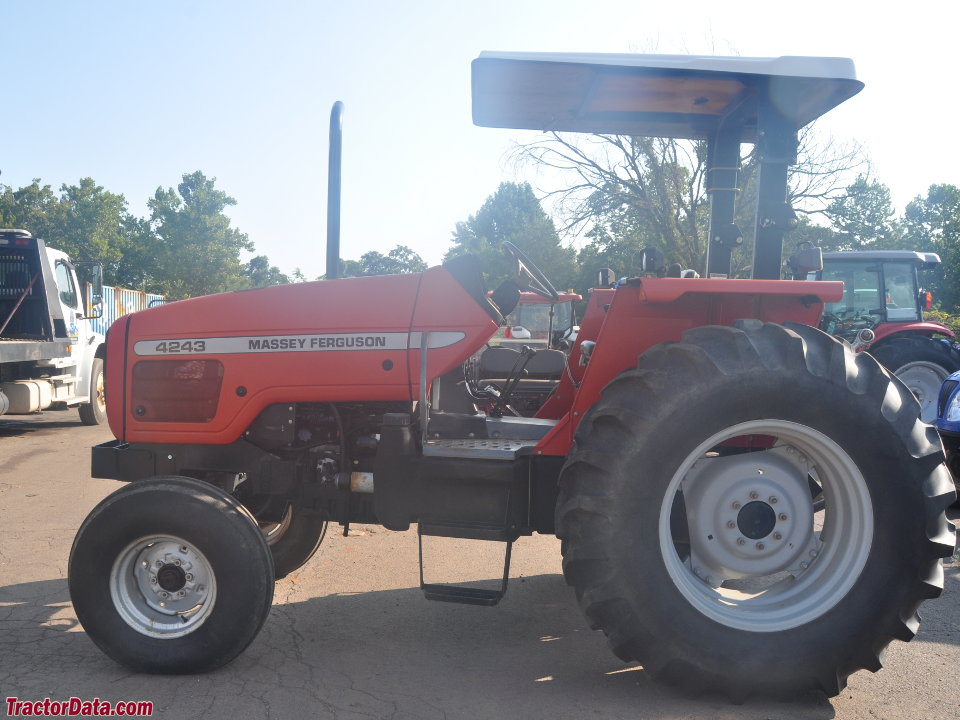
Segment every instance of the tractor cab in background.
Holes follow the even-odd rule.
[[[820,325],[824,331],[850,342],[857,351],[867,351],[908,386],[920,402],[922,420],[933,423],[936,414],[936,398],[942,384],[948,375],[960,369],[960,356],[954,332],[945,325],[924,319],[924,311],[930,309],[933,298],[920,282],[920,272],[934,270],[942,262],[936,253],[907,251],[876,250],[823,252],[823,269],[809,275],[819,280],[844,282],[843,296],[838,300],[826,303]]]

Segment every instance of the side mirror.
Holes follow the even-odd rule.
[[[640,251],[639,260],[640,269],[642,273],[656,275],[662,278],[666,273],[666,262],[665,257],[659,249],[652,247],[647,247]]]
[[[609,268],[603,268],[598,271],[597,284],[597,288],[608,288],[613,286],[616,282],[616,277],[614,271]]]
[[[100,318],[103,314],[103,268],[100,263],[88,262],[78,262],[74,264],[78,269],[82,267],[89,279],[86,283],[82,283],[81,287],[85,290],[84,305],[84,317],[88,319]]]
[[[823,265],[822,248],[814,246],[809,246],[800,249],[789,256],[787,262],[794,279],[806,279],[810,273],[818,272],[823,269]]]

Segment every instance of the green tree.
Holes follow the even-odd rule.
[[[900,234],[895,222],[895,213],[893,208],[889,189],[881,183],[861,175],[851,185],[847,186],[843,193],[829,204],[825,213],[837,233],[837,250],[897,249],[901,242]]]
[[[40,179],[34,179],[31,184],[15,190],[11,186],[0,185],[0,226],[7,228],[19,228],[27,230],[35,236],[55,244],[59,239],[62,211],[61,199],[53,192],[50,185],[40,185]]]
[[[561,230],[589,237],[589,244],[581,252],[581,264],[607,261],[620,275],[636,271],[635,265],[615,267],[616,262],[631,262],[644,247],[656,247],[669,261],[703,272],[706,264],[709,199],[706,187],[706,143],[672,139],[595,134],[571,134],[548,132],[533,142],[514,147],[513,160],[559,172],[570,180],[564,187],[547,191],[545,197],[552,199],[565,221]],[[787,195],[800,212],[811,213],[822,212],[836,194],[840,178],[864,162],[859,147],[841,147],[830,142],[818,144],[808,128],[800,133],[800,162],[793,167]],[[732,274],[749,274],[755,228],[754,216],[758,165],[754,149],[741,156],[736,221],[743,235],[743,246],[732,255]],[[594,268],[584,268],[583,273],[592,275]]]
[[[0,224],[25,228],[51,245],[68,253],[74,260],[101,262],[104,266],[104,279],[109,284],[117,284],[117,271],[126,254],[132,250],[131,245],[135,237],[129,232],[135,227],[124,196],[107,191],[88,177],[81,179],[77,185],[61,185],[59,196],[55,195],[49,185],[41,185],[39,180],[15,191],[5,186],[0,193]]]
[[[918,196],[905,207],[902,225],[906,249],[938,253],[942,261],[941,265],[924,278],[928,288],[932,290],[944,310],[954,313],[960,312],[960,188],[949,184],[936,184],[929,187],[925,197]]]
[[[457,224],[452,239],[452,246],[445,255],[445,260],[467,252],[477,256],[492,286],[513,274],[513,263],[502,250],[502,243],[509,240],[528,256],[559,289],[569,287],[577,277],[576,254],[574,250],[561,244],[554,222],[543,210],[530,185],[505,182],[484,203],[476,214]]]
[[[342,268],[341,277],[352,277],[411,273],[421,272],[426,269],[427,265],[423,259],[409,247],[402,245],[398,245],[386,255],[376,251],[369,251],[361,256],[359,261],[342,261]]]
[[[271,265],[267,256],[261,255],[253,258],[245,265],[244,272],[249,281],[251,287],[256,288],[290,283],[290,278],[279,270],[276,266]]]
[[[245,268],[240,259],[240,251],[254,249],[246,234],[233,227],[223,210],[237,203],[234,198],[215,188],[215,178],[207,178],[201,171],[184,175],[176,190],[159,188],[149,201],[150,225],[156,240],[154,254],[157,268],[154,276],[170,300],[225,291],[246,286]]]

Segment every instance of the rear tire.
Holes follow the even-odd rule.
[[[90,389],[90,402],[82,404],[78,408],[81,421],[86,425],[100,425],[106,421],[106,409],[104,389],[104,367],[102,358],[94,358],[91,368]]]
[[[824,333],[806,326],[746,323],[743,328],[705,327],[685,332],[682,342],[658,345],[640,357],[638,367],[615,378],[577,428],[575,443],[561,473],[556,532],[563,542],[563,570],[592,626],[604,631],[619,658],[640,662],[651,675],[693,691],[713,690],[738,701],[754,693],[782,696],[818,688],[833,697],[856,669],[880,669],[880,652],[893,639],[909,640],[917,631],[917,606],[942,592],[942,558],[953,552],[954,530],[943,515],[954,494],[935,430],[918,422],[915,398],[866,355],[859,355]],[[753,452],[727,452],[717,446],[738,437]],[[810,478],[823,488],[824,511],[815,510]]]
[[[228,663],[244,650],[258,633],[270,611],[274,589],[271,553],[253,517],[237,500],[217,487],[189,478],[166,475],[126,485],[100,502],[79,527],[69,558],[69,590],[78,619],[92,641],[113,660],[137,672],[178,674],[204,672]]]
[[[936,417],[936,400],[942,384],[947,376],[960,369],[960,353],[946,343],[928,336],[914,335],[893,338],[879,343],[869,350],[876,360],[898,377],[908,386],[921,404],[921,418],[924,422],[932,423]]]

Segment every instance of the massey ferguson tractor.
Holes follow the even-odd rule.
[[[275,580],[303,565],[316,550],[327,524],[375,523],[392,530],[505,544],[503,585],[495,590],[420,582],[427,599],[494,606],[506,591],[511,544],[521,536],[542,532],[560,537],[564,575],[592,628],[602,630],[619,659],[640,662],[649,675],[693,691],[714,690],[736,699],[755,693],[787,695],[816,687],[834,696],[857,669],[878,670],[887,643],[915,636],[920,603],[942,593],[942,559],[954,551],[954,531],[944,512],[956,496],[936,430],[922,422],[912,392],[868,355],[818,329],[824,304],[842,298],[843,283],[781,280],[782,244],[794,216],[785,199],[799,129],[862,89],[845,59],[483,53],[472,65],[474,123],[482,126],[695,139],[707,143],[711,202],[708,267],[704,278],[659,277],[645,260],[630,280],[592,292],[562,381],[535,417],[442,411],[439,378],[460,366],[493,336],[524,290],[558,299],[552,283],[516,246],[505,244],[517,272],[489,295],[476,259],[466,254],[418,274],[329,280],[193,298],[122,317],[106,338],[107,418],[116,439],[93,449],[93,475],[128,483],[94,507],[76,535],[69,562],[69,588],[78,619],[103,652],[136,672],[199,673],[229,663],[254,639],[270,612]],[[742,143],[757,144],[761,166],[753,279],[728,279],[731,250],[742,241],[734,217]]]

